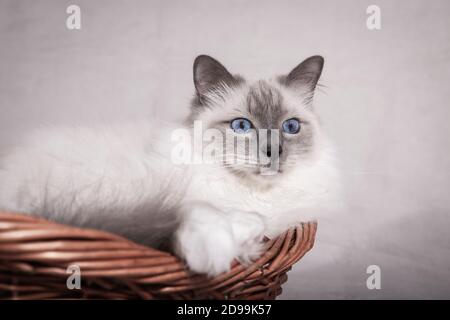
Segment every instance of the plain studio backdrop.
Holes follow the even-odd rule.
[[[290,272],[282,298],[450,298],[450,89],[450,1],[326,1],[198,0],[182,1],[34,1],[0,0],[0,150],[13,143],[19,136],[41,125],[83,123],[152,117],[181,119],[186,115],[188,102],[193,93],[192,64],[196,54],[209,54],[221,61],[229,70],[254,78],[271,76],[289,71],[309,55],[321,54],[326,59],[321,83],[325,86],[316,93],[315,104],[327,131],[337,145],[343,169],[347,208],[327,219],[320,220],[315,248]],[[68,30],[66,7],[75,3],[81,7],[81,30]],[[366,8],[373,3],[381,8],[381,30],[368,30]],[[381,290],[368,290],[366,268],[375,264],[381,269]]]

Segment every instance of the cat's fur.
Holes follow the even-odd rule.
[[[332,204],[338,194],[338,175],[331,146],[323,133],[312,105],[313,94],[323,66],[323,59],[317,56],[307,59],[287,75],[269,80],[251,82],[230,74],[219,62],[207,56],[199,56],[194,63],[194,80],[196,91],[187,128],[196,120],[201,121],[203,130],[214,128],[224,133],[234,118],[245,117],[254,123],[257,133],[259,129],[279,129],[283,121],[290,118],[299,118],[303,125],[297,135],[279,134],[279,140],[283,152],[274,159],[279,162],[279,170],[269,175],[262,174],[256,158],[248,165],[225,162],[211,164],[174,164],[171,158],[173,144],[170,140],[174,127],[158,121],[142,121],[138,123],[92,127],[51,128],[39,131],[28,137],[25,142],[7,154],[0,162],[0,209],[37,215],[60,222],[78,226],[104,229],[124,235],[136,241],[154,246],[172,243],[176,251],[185,259],[192,270],[213,275],[227,270],[233,258],[248,261],[260,255],[262,236],[275,236],[289,227],[314,215],[321,206]],[[241,153],[225,148],[225,153],[236,153],[237,157],[249,155],[245,150]],[[270,144],[258,147],[267,149]]]

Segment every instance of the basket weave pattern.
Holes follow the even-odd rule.
[[[230,271],[213,278],[188,272],[184,263],[172,254],[137,244],[117,235],[102,231],[76,228],[25,215],[0,212],[0,299],[71,299],[75,298],[92,299],[275,299],[281,292],[281,286],[287,279],[287,271],[311,249],[314,243],[317,224],[313,222],[304,223],[274,239],[267,240],[265,253],[256,261],[246,267],[234,261]],[[69,265],[77,265],[81,271],[81,289],[68,290],[66,281],[70,275],[66,271]]]

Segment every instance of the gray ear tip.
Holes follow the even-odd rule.
[[[198,61],[199,60],[211,58],[209,55],[203,54],[198,55],[195,59],[195,61]]]
[[[321,65],[322,67],[324,63],[324,60],[323,56],[319,55],[314,55],[307,59],[307,61],[311,62],[315,62]]]
[[[307,85],[313,89],[314,89],[319,79],[323,69],[324,62],[324,58],[319,55],[315,55],[306,59],[298,65],[286,76],[285,83],[289,86],[295,87],[301,85]]]
[[[196,57],[194,61],[194,69],[196,69],[196,68],[200,63],[209,61],[210,62],[216,61],[215,59],[210,56],[205,54],[201,54]]]
[[[323,57],[323,56],[316,54],[318,55],[315,55],[308,58],[310,59],[323,60],[321,61],[325,60]]]

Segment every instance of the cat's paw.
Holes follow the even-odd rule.
[[[177,253],[185,259],[190,269],[195,272],[205,274],[212,276],[228,271],[234,258],[238,256],[239,252],[238,244],[234,238],[233,229],[226,216],[215,208],[207,204],[201,203],[198,203],[185,209],[183,222],[181,224],[175,235],[175,245]]]
[[[260,257],[264,251],[265,247],[263,239],[267,229],[266,226],[266,222],[264,217],[258,213],[245,211],[235,211],[227,213],[230,217],[229,221],[233,230],[233,235],[238,247],[239,252],[237,258],[241,263],[248,264]]]

